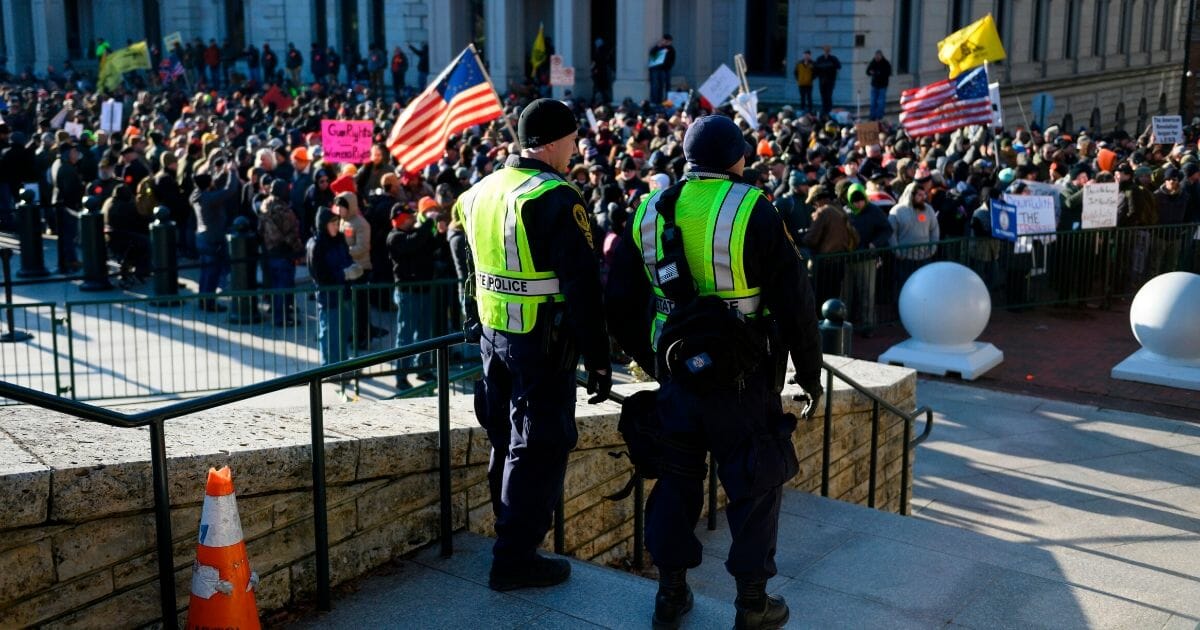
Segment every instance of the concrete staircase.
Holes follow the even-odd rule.
[[[1196,619],[1140,600],[1131,592],[1136,586],[1104,585],[1105,576],[1070,575],[1048,551],[928,521],[880,512],[795,491],[785,493],[777,559],[779,574],[770,584],[770,591],[785,596],[793,612],[788,628],[976,628],[1093,627],[1134,628],[1195,627]],[[656,583],[622,571],[575,561],[571,581],[558,587],[497,593],[486,588],[491,540],[465,533],[456,538],[456,555],[444,560],[431,548],[398,565],[391,574],[366,580],[358,593],[335,599],[334,610],[296,623],[299,628],[387,627],[392,628],[649,628]],[[723,523],[714,533],[698,527],[707,553],[703,565],[688,574],[697,602],[684,628],[732,627],[734,584],[722,565],[730,541]]]

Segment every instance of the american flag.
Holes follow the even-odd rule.
[[[900,122],[909,136],[915,137],[948,132],[973,124],[988,125],[992,120],[992,115],[986,67],[981,66],[955,79],[947,79],[921,87],[903,91],[900,100],[901,109]]]
[[[407,172],[419,171],[440,158],[448,137],[469,127],[496,119],[503,114],[501,104],[473,49],[470,45],[402,112],[387,140],[387,148]]]
[[[172,54],[169,58],[165,58],[159,63],[159,71],[160,82],[167,83],[183,75],[185,71],[180,61]]]

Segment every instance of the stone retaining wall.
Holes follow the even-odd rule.
[[[155,623],[159,617],[148,430],[115,429],[37,410],[3,407],[0,416],[0,627],[136,627]],[[308,410],[220,409],[167,423],[176,591],[181,610],[186,607],[206,471],[211,466],[231,465],[251,564],[262,579],[257,591],[260,613],[310,598],[315,585]],[[333,405],[325,411],[331,574],[335,585],[436,540],[438,519],[436,405],[435,399]],[[611,503],[602,497],[622,487],[630,474],[628,460],[609,456],[622,445],[615,427],[619,407],[610,403],[578,406],[579,447],[571,457],[565,484],[566,547],[573,556],[618,565],[632,552],[633,498]],[[453,526],[490,535],[491,515],[486,478],[489,445],[472,412],[468,398],[452,398]],[[869,470],[870,404],[865,397],[835,383],[830,496],[865,504]],[[915,377],[911,370],[832,357],[834,364],[902,409],[914,407]],[[887,415],[881,424],[878,505],[892,511],[898,510],[902,423]],[[807,491],[819,491],[822,422],[816,419],[799,427],[795,441],[802,471],[791,485]]]

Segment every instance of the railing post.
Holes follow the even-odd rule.
[[[833,380],[832,371],[826,370],[825,405],[822,454],[821,489],[821,496],[829,497],[829,483],[831,444]]]
[[[0,334],[0,343],[11,343],[27,341],[33,338],[32,334],[15,329],[15,313],[12,304],[11,263],[13,252],[10,248],[0,248],[0,263],[3,275],[6,313],[7,332]]]
[[[715,461],[715,457],[710,451],[709,458],[709,468],[707,478],[708,510],[707,517],[707,529],[710,531],[715,531],[717,524],[717,481],[716,477],[717,466]]]
[[[170,217],[170,210],[165,206],[159,206],[155,213],[156,221],[150,225],[150,242],[154,297],[173,297],[178,295],[178,270],[176,254],[176,227]],[[181,302],[177,299],[150,302],[152,306],[159,307],[179,306]]]
[[[634,485],[634,522],[633,543],[634,547],[633,554],[633,567],[641,570],[644,566],[644,507],[645,503],[644,496],[644,479],[639,476]]]
[[[870,462],[868,495],[868,507],[873,508],[876,506],[877,470],[878,456],[878,441],[880,414],[880,406],[878,400],[873,400],[871,423]]]
[[[315,558],[317,589],[317,605],[319,610],[326,611],[331,609],[329,554],[324,439],[321,378],[309,381],[311,434],[312,438],[312,462]]]
[[[164,420],[156,420],[149,425],[151,444],[152,468],[156,534],[156,550],[158,565],[158,579],[163,627],[175,627],[177,623],[177,615],[174,569],[173,546],[165,439]]]
[[[258,268],[257,245],[257,236],[246,217],[239,217],[233,221],[233,230],[227,237],[231,263],[230,284],[231,291],[251,291],[257,288],[256,273]],[[229,322],[233,324],[250,324],[259,323],[262,319],[258,306],[258,299],[256,295],[234,297],[229,313]]]
[[[99,207],[93,204],[88,208],[88,198],[84,198],[85,208],[79,218],[79,235],[83,258],[84,280],[80,286],[80,291],[101,291],[110,290],[114,288],[108,277],[106,242],[104,234],[104,219]]]
[[[448,558],[453,554],[452,525],[451,458],[451,442],[449,412],[449,347],[443,345],[437,349],[438,425],[439,463],[440,521],[441,557]]]
[[[33,204],[27,194],[23,194],[17,208],[19,217],[19,234],[21,258],[21,265],[18,275],[22,277],[43,277],[51,274],[45,267],[45,259],[43,245],[43,222],[41,206]]]

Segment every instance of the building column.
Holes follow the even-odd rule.
[[[523,48],[522,40],[524,11],[522,2],[508,2],[504,0],[486,0],[485,6],[486,38],[488,47],[489,71],[497,92],[502,96],[508,92],[510,81],[520,81],[524,71]]]
[[[571,90],[575,96],[591,93],[589,23],[590,2],[586,0],[554,0],[554,19],[552,32],[556,53],[562,57],[565,66],[574,66],[576,82],[571,88],[553,87],[554,98],[563,98],[567,89]]]
[[[690,89],[697,90],[709,76],[720,64],[714,57],[714,49],[710,46],[706,46],[698,41],[702,34],[713,33],[713,22],[712,18],[713,6],[713,0],[697,0],[693,5],[692,27],[691,32],[693,51],[691,55],[692,67],[688,70],[691,76],[688,82]]]
[[[464,19],[464,15],[454,9],[465,9],[465,7],[454,6],[458,4],[442,0],[428,3],[428,34],[430,61],[430,79],[434,78],[443,69],[459,54],[467,42],[463,38],[455,36],[455,13],[459,13],[459,20]],[[420,90],[427,86],[418,86]],[[410,63],[415,65],[415,59]]]
[[[33,62],[35,73],[43,76],[51,64],[60,70],[67,59],[65,15],[64,0],[31,0],[31,24],[35,54]]]
[[[613,100],[619,103],[628,96],[637,102],[649,97],[648,62],[648,51],[656,43],[663,33],[663,0],[618,0],[616,26],[616,73],[613,88]]]

